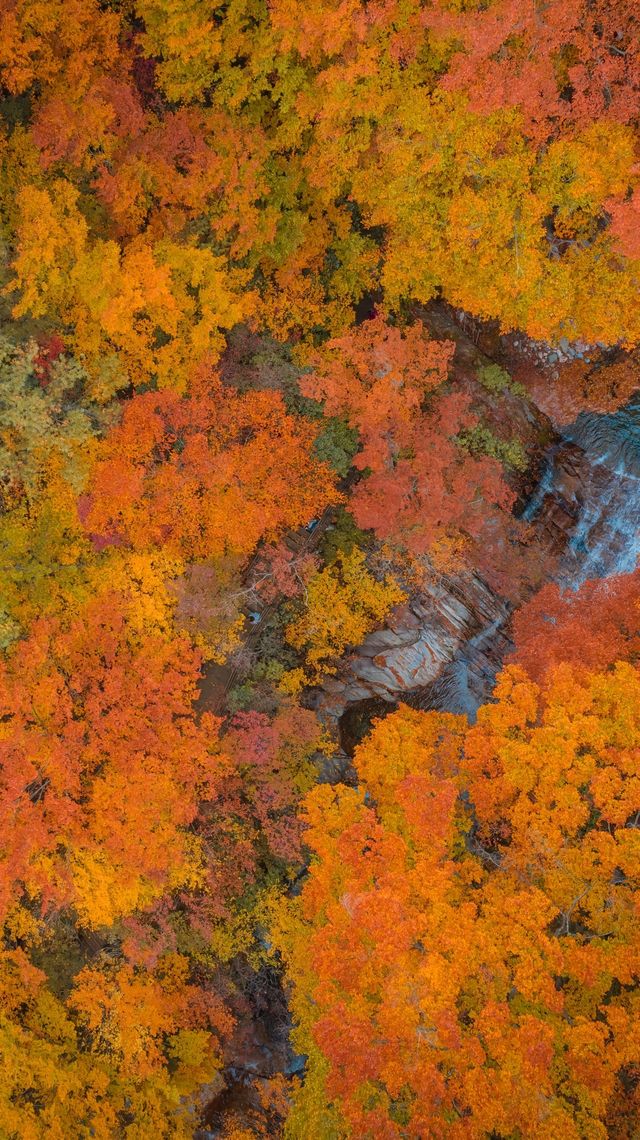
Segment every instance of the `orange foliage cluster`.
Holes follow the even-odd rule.
[[[479,422],[469,411],[469,398],[444,388],[454,346],[449,342],[429,341],[419,321],[403,332],[378,318],[362,324],[349,335],[330,341],[311,359],[313,372],[301,382],[305,394],[324,400],[327,412],[346,415],[359,434],[362,446],[353,463],[365,475],[351,494],[351,506],[358,525],[375,531],[380,537],[398,539],[410,552],[424,554],[437,542],[460,533],[476,540],[495,512],[510,507],[514,499],[503,479],[503,469],[496,459],[471,456],[456,444],[456,437]]]
[[[332,471],[312,457],[313,427],[286,414],[280,394],[268,392],[240,395],[212,379],[206,390],[182,398],[172,391],[146,393],[128,401],[120,425],[112,431],[98,455],[88,487],[88,498],[84,510],[84,526],[92,533],[141,548],[159,544],[188,561],[252,552],[260,539],[275,536],[282,528],[299,526],[335,499]]]
[[[550,669],[564,662],[571,664],[574,668],[592,670],[608,668],[619,660],[638,662],[640,658],[640,604],[639,575],[637,571],[633,574],[585,583],[580,590],[563,592],[554,583],[543,587],[529,603],[516,612],[513,621],[513,633],[516,644],[515,659],[535,681],[539,682]]]
[[[12,243],[17,312],[54,311],[99,374],[109,351],[120,353],[120,372],[135,384],[152,374],[169,386],[184,385],[189,358],[222,347],[220,331],[249,314],[280,336],[344,331],[362,294],[381,286],[390,304],[414,297],[426,302],[440,287],[455,304],[539,335],[636,342],[640,336],[635,300],[637,166],[634,135],[640,91],[637,12],[632,2],[553,0],[542,8],[532,0],[458,4],[391,0],[381,5],[324,0],[304,9],[288,0],[251,7],[237,0],[214,14],[203,4],[177,0],[139,0],[132,4],[63,3],[59,0],[2,0],[1,85],[14,100],[32,99],[31,114],[3,139],[3,170]]]
[[[381,721],[355,753],[360,789],[318,787],[307,799],[305,813],[313,862],[299,902],[280,921],[280,940],[293,986],[297,1045],[310,1055],[311,1075],[293,1110],[294,1134],[329,1135],[328,1113],[332,1113],[337,1134],[364,1137],[528,1135],[577,1138],[607,1135],[605,1121],[622,1094],[621,1075],[631,1076],[638,1057],[638,877],[640,873],[637,754],[640,743],[640,677],[635,667],[620,663],[613,672],[577,674],[564,665],[539,687],[515,666],[500,677],[494,703],[481,708],[475,728],[451,715],[400,710]]]
[[[26,640],[19,641],[2,667],[0,682],[3,810],[8,828],[0,883],[3,917],[23,888],[29,897],[41,896],[44,907],[72,905],[91,926],[107,925],[157,896],[167,885],[199,881],[201,858],[186,830],[196,815],[198,802],[214,786],[221,762],[215,757],[216,724],[206,720],[197,726],[189,714],[199,662],[188,643],[151,635],[139,641],[130,629],[118,597],[105,593],[88,606],[80,617],[64,621],[44,618],[34,623]]]

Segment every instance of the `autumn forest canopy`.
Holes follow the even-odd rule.
[[[640,494],[640,8],[633,0],[0,0],[0,1140],[634,1140],[640,1133]]]

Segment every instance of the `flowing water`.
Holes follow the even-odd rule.
[[[419,708],[440,710],[466,716],[470,721],[474,722],[479,706],[486,702],[493,688],[500,662],[512,647],[512,643],[504,630],[508,619],[499,617],[482,629],[464,645],[449,664],[445,666],[437,680],[431,685],[412,696],[410,703]]]
[[[575,588],[588,579],[628,573],[635,568],[640,552],[640,393],[628,406],[613,415],[582,414],[565,433],[566,438],[582,447],[591,463],[592,477],[592,492],[585,500],[579,522],[570,540],[568,556],[561,572],[561,583]]]

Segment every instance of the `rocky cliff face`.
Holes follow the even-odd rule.
[[[330,716],[339,716],[346,705],[352,702],[377,698],[391,702],[432,685],[465,647],[472,646],[476,639],[486,640],[486,646],[477,645],[478,653],[484,652],[486,669],[499,665],[500,650],[508,646],[508,639],[502,631],[509,617],[510,607],[476,575],[444,577],[438,582],[428,586],[404,606],[397,608],[385,627],[370,634],[347,663],[342,675],[327,680],[323,690],[322,708]]]

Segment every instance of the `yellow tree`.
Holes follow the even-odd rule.
[[[342,656],[347,648],[358,645],[371,630],[380,624],[391,608],[404,600],[406,596],[395,581],[389,577],[380,582],[367,570],[364,553],[356,547],[349,554],[343,555],[331,566],[313,575],[306,586],[303,613],[287,627],[286,636],[289,643],[304,654],[311,678],[317,679],[321,674],[335,672],[337,660]]]
[[[201,1083],[212,1080],[221,1066],[220,1044],[234,1023],[215,994],[192,985],[186,958],[167,954],[153,971],[106,964],[86,967],[77,975],[70,995],[65,1002],[51,992],[42,971],[34,967],[21,949],[0,955],[0,1053],[4,1075],[0,1088],[0,1129],[3,1136],[25,1140],[63,1140],[70,1136],[100,1140],[143,1140],[151,1134],[166,1140],[184,1140],[193,1135],[195,1112],[186,1099]]]
[[[78,203],[78,192],[69,182],[57,178],[48,189],[28,185],[19,194],[14,275],[5,292],[19,293],[12,315],[49,316],[67,329],[69,342],[93,376],[93,395],[104,401],[121,388],[155,379],[160,386],[185,390],[188,372],[207,356],[218,357],[224,344],[220,333],[251,313],[252,296],[245,288],[247,273],[229,271],[223,259],[193,244],[180,245],[168,240],[152,244],[139,236],[122,249],[114,240],[94,239]]]

